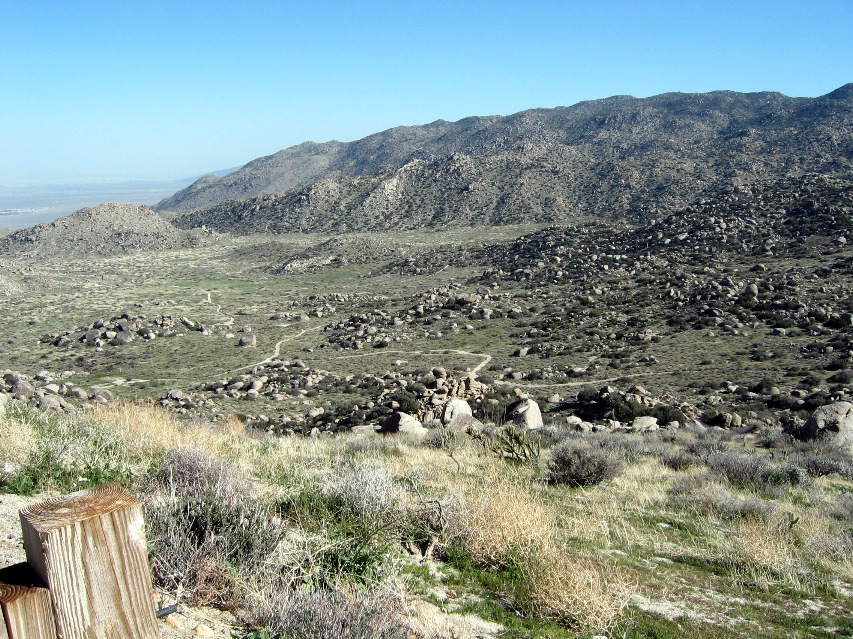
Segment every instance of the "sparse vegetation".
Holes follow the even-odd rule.
[[[156,586],[185,602],[233,609],[244,637],[461,635],[455,615],[470,614],[502,625],[505,637],[702,637],[844,636],[850,633],[852,460],[845,448],[791,437],[816,408],[850,401],[853,249],[848,248],[850,192],[846,181],[808,176],[709,191],[687,209],[662,213],[654,227],[637,228],[599,220],[570,227],[502,227],[335,238],[308,235],[221,237],[211,244],[170,251],[4,261],[0,390],[0,487],[7,492],[67,491],[119,480],[145,498]],[[535,398],[543,422],[532,431],[507,420],[507,408],[520,397]],[[373,433],[396,410],[411,415],[404,434]],[[465,399],[470,410],[451,416],[444,414],[448,398]],[[441,633],[425,621],[429,614],[443,621]],[[237,345],[252,334],[256,347]]]
[[[477,608],[479,614],[508,625],[510,637],[533,631],[564,637],[592,631],[639,636],[670,623],[645,609],[661,577],[645,558],[654,555],[680,577],[680,585],[667,596],[671,602],[712,585],[722,597],[739,583],[758,584],[764,603],[742,603],[739,615],[759,616],[766,628],[776,628],[779,606],[794,605],[803,591],[824,602],[827,623],[841,623],[848,610],[835,585],[852,581],[850,479],[822,466],[793,482],[791,468],[820,449],[789,442],[789,455],[750,451],[731,441],[724,453],[713,448],[705,458],[686,451],[701,439],[609,434],[588,438],[574,436],[540,453],[550,461],[545,469],[482,453],[476,445],[454,445],[455,465],[442,445],[376,441],[371,447],[353,447],[359,438],[316,439],[248,436],[239,421],[220,426],[179,423],[151,404],[114,404],[84,415],[54,417],[12,404],[3,418],[8,428],[28,432],[21,440],[42,456],[22,455],[24,446],[8,448],[7,459],[36,460],[33,477],[64,453],[44,443],[68,437],[95,450],[81,454],[93,466],[125,469],[124,481],[145,497],[152,560],[157,586],[181,597],[181,601],[239,611],[246,637],[361,636],[419,636],[428,622],[400,615],[405,600],[423,589],[469,589],[485,600],[505,603]],[[733,613],[704,603],[708,634]],[[48,473],[35,488],[74,489]],[[425,556],[439,561],[437,571],[417,571]],[[506,618],[501,604],[515,611],[523,623]],[[676,454],[691,459],[687,465],[666,462]]]

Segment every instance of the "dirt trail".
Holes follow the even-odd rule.
[[[220,315],[223,315],[222,310],[222,305],[216,304],[212,301],[211,294],[208,290],[206,293],[206,299],[202,300],[204,302],[215,306],[216,308],[215,312]],[[227,320],[224,322],[213,324],[213,326],[222,326],[230,328],[234,322],[234,318],[230,316],[226,316]]]
[[[484,359],[475,368],[471,369],[470,373],[475,374],[492,361],[493,357],[489,354],[472,352],[454,349],[415,350],[410,351],[381,349],[381,351],[339,356],[334,359],[353,359],[391,353],[405,355],[419,355],[442,354],[451,353],[475,357],[481,357]]]
[[[312,332],[321,330],[322,326],[314,327],[303,329],[297,333],[289,336],[278,341],[275,345],[272,354],[261,361],[241,367],[229,373],[233,373],[263,365],[269,363],[280,356],[281,346],[286,343],[303,335],[308,332]]]

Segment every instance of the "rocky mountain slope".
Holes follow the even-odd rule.
[[[93,208],[86,208],[56,221],[20,230],[0,238],[0,254],[19,255],[38,257],[85,255],[108,255],[147,250],[182,248],[202,245],[207,242],[208,232],[179,230],[149,207],[126,204],[105,203]]]
[[[207,176],[154,207],[159,211],[195,212],[177,222],[183,227],[206,226],[229,232],[374,230],[529,222],[565,222],[583,215],[644,221],[689,204],[698,193],[805,173],[846,176],[853,168],[853,83],[818,98],[792,98],[770,92],[747,94],[723,91],[701,94],[665,94],[643,99],[621,96],[553,109],[534,109],[509,116],[473,117],[454,122],[438,121],[425,126],[396,128],[350,143],[306,143],[257,160],[223,178]]]

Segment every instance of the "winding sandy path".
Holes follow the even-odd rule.
[[[280,356],[281,349],[282,345],[307,333],[322,330],[322,325],[309,328],[303,329],[296,333],[280,340],[275,345],[272,354],[259,362],[247,365],[234,370],[225,374],[230,374],[260,366],[267,364]]]
[[[392,353],[404,355],[421,355],[444,354],[450,353],[476,357],[481,357],[484,359],[477,366],[470,371],[471,374],[475,374],[492,361],[493,357],[489,354],[472,352],[454,349],[437,349],[424,351],[420,350],[407,351],[382,349],[381,351],[360,353],[358,354],[337,356],[333,359],[352,359]]]
[[[206,299],[202,300],[202,301],[215,306],[217,314],[223,315],[222,310],[222,305],[214,303],[211,298],[211,294],[208,290],[206,293]],[[230,328],[234,322],[234,318],[230,316],[225,316],[228,318],[225,322],[213,324],[214,327],[218,326],[222,326]]]

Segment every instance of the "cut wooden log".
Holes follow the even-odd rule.
[[[20,513],[27,560],[49,588],[54,608],[58,636],[65,639],[153,639],[160,636],[156,620],[141,503],[121,487],[111,484],[82,491],[25,508]]]
[[[0,631],[0,639],[56,639],[57,634],[50,593],[40,578],[26,562],[0,569],[0,607],[2,607],[3,621]]]

